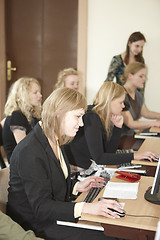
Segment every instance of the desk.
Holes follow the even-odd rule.
[[[151,127],[150,130],[151,132],[155,132],[160,133],[160,128],[158,127]],[[159,120],[160,122],[160,119]]]
[[[104,230],[105,235],[116,237],[124,238],[132,240],[146,240],[144,239],[153,240],[154,238],[155,232],[157,228],[158,219],[150,218],[138,218],[126,216],[124,218],[116,219],[109,219],[102,216],[96,216],[87,214],[83,214],[81,219],[86,220],[92,222],[100,222]],[[149,215],[156,216],[160,217],[160,205],[156,205],[146,201],[144,198],[144,194],[147,188],[152,185],[153,181],[153,177],[143,177],[142,175],[140,182],[138,194],[138,196],[136,200],[120,200],[120,202],[124,202],[125,204],[124,208],[126,212],[126,213],[130,214],[141,215]],[[123,180],[113,177],[112,180],[114,182],[124,182]],[[82,201],[84,195],[82,194],[78,197],[77,201]],[[94,200],[97,201],[97,199],[103,195],[103,189],[99,196]]]
[[[139,152],[147,151],[151,151],[156,153],[160,155],[160,139],[146,139],[141,146],[138,151]],[[146,160],[142,161],[137,160],[133,160],[133,164],[139,164],[143,165],[145,170],[146,170],[147,173],[145,173],[149,176],[154,176],[155,174],[156,169],[157,165],[157,162],[150,162]]]
[[[139,152],[146,151],[150,151],[155,152],[160,155],[160,139],[146,139],[141,146],[138,151]]]

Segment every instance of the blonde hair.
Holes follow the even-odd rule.
[[[83,108],[85,111],[87,107],[87,103],[85,98],[82,94],[75,90],[68,88],[63,87],[65,88],[59,88],[53,91],[50,96],[46,99],[43,105],[42,116],[42,127],[45,134],[45,135],[55,143],[55,135],[57,135],[60,145],[67,143],[72,140],[72,137],[62,136],[61,129],[61,123],[64,116],[66,112],[74,110]]]
[[[95,107],[93,109],[99,116],[105,128],[107,134],[107,138],[111,137],[110,136],[111,128],[112,130],[113,125],[110,119],[111,117],[111,103],[113,100],[118,98],[124,95],[125,93],[125,89],[117,83],[107,81],[103,83],[96,96],[94,102]]]
[[[146,65],[142,63],[138,62],[133,62],[135,63],[131,63],[126,66],[123,74],[121,78],[122,83],[123,82],[126,82],[128,78],[129,73],[133,74],[133,75],[140,71],[142,69],[146,69]]]
[[[67,76],[74,75],[78,76],[78,71],[73,68],[67,68],[63,70],[58,73],[57,82],[55,85],[55,88],[65,87],[65,80]]]
[[[4,112],[6,116],[12,115],[13,111],[21,111],[26,117],[29,122],[31,122],[31,118],[32,116],[38,118],[40,118],[41,114],[41,104],[40,104],[37,106],[32,106],[30,103],[29,95],[31,88],[32,84],[35,83],[40,87],[40,85],[37,79],[33,78],[26,77],[22,77],[12,84],[11,88],[10,88],[6,104],[5,105],[5,110]]]

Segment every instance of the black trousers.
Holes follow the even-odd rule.
[[[36,236],[44,238],[46,240],[122,240],[122,239],[106,236],[105,236],[103,231],[93,230],[81,228],[66,226],[59,226],[56,232],[55,232],[50,228],[46,228],[45,233],[44,235],[44,231],[42,235],[42,233],[36,234]]]

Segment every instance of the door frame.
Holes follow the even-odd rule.
[[[79,71],[81,75],[81,78],[79,86],[79,91],[86,96],[86,86],[87,68],[87,39],[88,21],[88,0],[78,0],[78,35],[77,54],[77,68]]]
[[[6,65],[5,48],[5,0],[0,0],[0,34],[0,122],[4,117],[4,107],[6,100]]]
[[[86,95],[86,83],[87,63],[87,35],[88,15],[88,0],[78,0],[78,30],[77,28],[78,34],[77,55],[77,68],[80,72],[81,76],[79,91],[85,95]],[[4,115],[4,107],[6,100],[6,66],[5,45],[5,0],[0,0],[0,52],[0,100],[0,120],[3,119]]]

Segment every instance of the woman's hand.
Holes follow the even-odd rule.
[[[158,154],[148,151],[144,151],[146,152],[134,152],[134,159],[137,160],[142,160],[147,159],[152,162],[152,160],[157,160],[155,159],[159,158]]]
[[[150,122],[151,126],[152,127],[160,127],[160,121],[152,121]]]
[[[85,203],[82,210],[82,213],[85,213],[95,215],[99,215],[110,218],[121,218],[118,215],[109,209],[110,208],[122,213],[121,206],[117,201],[113,200],[110,200],[104,199],[98,202],[90,203]]]
[[[123,116],[122,115],[118,115],[112,114],[111,116],[111,120],[114,125],[119,128],[122,128],[123,122]]]
[[[78,183],[77,186],[76,190],[79,192],[83,192],[87,191],[93,187],[103,186],[101,185],[105,183],[103,182],[105,182],[103,177],[93,176],[91,177],[86,178],[84,181]]]

